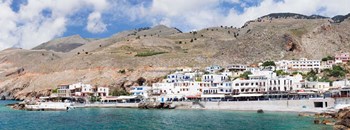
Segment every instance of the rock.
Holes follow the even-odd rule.
[[[25,108],[25,103],[18,103],[14,104],[10,104],[9,106],[13,109],[18,110],[24,110]]]
[[[289,34],[284,34],[283,38],[284,38],[285,43],[284,48],[286,51],[293,51],[297,50],[300,51],[300,47],[298,45],[297,41]]]
[[[326,124],[324,125],[329,124],[333,123],[333,121],[325,119],[325,120],[322,121],[322,124]]]
[[[0,99],[1,100],[6,100],[6,98],[3,94]]]
[[[298,116],[302,116],[307,117],[314,116],[314,114],[308,113],[299,113]]]
[[[315,119],[314,122],[314,124],[320,124],[320,120],[319,119]]]
[[[265,112],[261,109],[259,109],[258,111],[257,109],[257,113],[263,113]]]
[[[350,130],[350,109],[346,108],[347,109],[340,109],[336,115],[335,117],[337,120],[337,122],[335,124],[334,129],[341,130]]]
[[[335,130],[350,130],[350,129],[345,127],[346,126],[340,125],[334,125],[333,128]]]

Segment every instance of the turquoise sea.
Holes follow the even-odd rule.
[[[11,129],[18,130],[28,130],[33,129],[37,130],[58,129],[111,129],[133,129],[152,130],[156,129],[161,130],[213,130],[217,129],[220,130],[224,129],[237,130],[315,130],[313,129],[324,130],[332,129],[332,127],[323,125],[317,125],[313,124],[313,118],[307,117],[298,117],[297,113],[266,112],[263,114],[259,114],[255,112],[207,110],[153,110],[131,109],[103,108],[95,108],[75,109],[67,112],[65,111],[27,111],[13,110],[5,106],[5,104],[14,103],[14,101],[0,101],[0,129],[3,130]]]

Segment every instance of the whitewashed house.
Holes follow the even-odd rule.
[[[211,73],[215,73],[223,69],[221,66],[216,65],[212,65],[212,66],[207,67],[206,66],[205,71]]]
[[[90,96],[94,95],[95,92],[93,86],[89,84],[83,84],[81,87],[81,96]]]
[[[221,83],[227,81],[229,81],[229,77],[228,75],[216,74],[204,74],[206,75],[202,75],[202,82],[209,82],[214,84],[217,83]]]
[[[175,72],[175,73],[168,75],[166,81],[169,83],[181,82],[186,81],[193,81],[196,75],[196,73],[189,73]]]
[[[282,70],[284,72],[288,72],[289,68],[289,65],[291,61],[289,60],[281,60],[276,62],[275,61],[276,66],[276,70]]]
[[[292,71],[310,71],[312,69],[315,71],[320,71],[321,67],[321,61],[319,60],[309,60],[305,58],[302,58],[298,60],[293,60],[290,62],[290,66]]]
[[[348,53],[338,53],[340,54],[336,54],[335,57],[335,63],[345,63],[349,62],[350,58],[350,54]]]
[[[234,65],[228,65],[227,68],[229,71],[236,71],[234,72],[242,71],[246,71],[247,67],[246,65],[236,64],[232,64]]]
[[[104,96],[109,96],[109,88],[107,87],[97,87],[97,91],[95,92],[95,96],[106,97]]]
[[[335,65],[335,61],[331,60],[326,60],[328,61],[321,61],[321,70],[328,69],[332,69],[333,65]]]
[[[148,98],[152,93],[152,88],[147,86],[132,86],[132,90],[131,88],[130,93],[132,93],[133,96],[141,96],[145,98]]]

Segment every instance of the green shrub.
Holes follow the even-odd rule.
[[[156,55],[166,53],[168,52],[163,52],[149,51],[144,51],[146,52],[141,52],[136,54],[135,56],[138,57],[144,57]]]
[[[119,70],[118,73],[125,74],[126,72],[124,68],[123,70]]]
[[[330,56],[329,56],[322,58],[322,61],[334,60],[334,57]]]
[[[115,89],[111,91],[110,94],[110,95],[115,96],[128,95],[129,95],[131,94],[123,89]]]
[[[253,74],[249,71],[247,71],[245,72],[239,76],[239,78],[248,79],[249,79],[249,76],[247,76]]]
[[[265,67],[270,66],[276,66],[275,62],[273,61],[266,61],[261,65]]]
[[[54,89],[53,88],[52,93],[58,93],[58,88]]]

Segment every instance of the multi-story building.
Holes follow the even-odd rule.
[[[187,73],[179,72],[175,72],[175,73],[168,75],[166,81],[169,83],[179,82],[188,81],[193,81],[196,75],[196,73]]]
[[[328,60],[326,61],[321,61],[321,70],[328,69],[332,69],[332,68],[335,63],[336,62],[332,60]]]
[[[145,98],[148,98],[152,93],[152,88],[147,86],[133,86],[131,91],[129,91],[133,94],[131,95],[137,96],[141,96]]]
[[[97,87],[97,91],[95,92],[95,96],[106,97],[104,96],[109,96],[109,88],[107,87]]]
[[[236,71],[234,72],[241,71],[246,71],[247,67],[246,65],[236,64],[231,65],[227,66],[227,69],[230,71]]]
[[[58,85],[57,88],[57,96],[62,97],[71,97],[71,91],[68,84],[60,84],[62,85]]]
[[[276,66],[276,70],[281,70],[285,72],[288,72],[289,68],[289,65],[291,61],[289,60],[281,60],[276,62],[275,61]]]
[[[211,73],[215,73],[223,69],[221,66],[216,65],[212,65],[212,66],[207,67],[206,66],[205,71]]]
[[[336,54],[335,57],[335,63],[345,63],[349,62],[350,58],[350,57],[349,53],[339,53],[341,54]]]
[[[88,84],[78,83],[74,83],[76,84],[64,85],[58,85],[57,88],[57,96],[62,97],[77,97],[94,96],[108,96],[109,94],[109,88],[107,87],[93,87],[92,85]]]
[[[301,58],[300,60],[292,60],[289,65],[292,71],[310,71],[312,69],[315,71],[320,71],[321,67],[321,61],[319,60],[309,60],[305,58]]]
[[[227,81],[229,81],[229,77],[228,75],[216,74],[206,74],[202,76],[202,82],[209,82],[214,84],[221,83]]]

